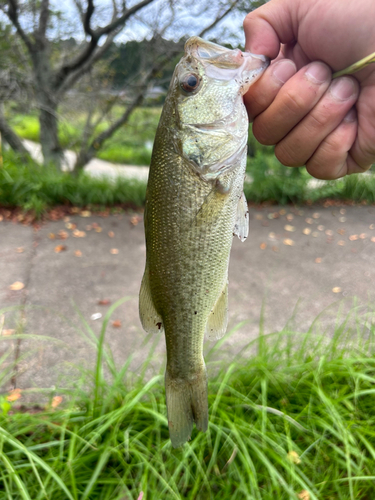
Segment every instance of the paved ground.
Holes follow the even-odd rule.
[[[148,338],[142,330],[138,317],[138,292],[144,266],[145,252],[142,214],[124,214],[105,218],[84,213],[67,220],[47,223],[39,230],[4,221],[0,222],[0,326],[2,316],[4,323],[0,340],[0,355],[9,352],[8,362],[3,361],[3,368],[15,358],[18,365],[18,374],[3,390],[13,386],[31,390],[38,387],[49,388],[55,385],[70,386],[80,375],[80,370],[93,367],[95,356],[90,333],[98,336],[103,319],[93,319],[99,314],[104,315],[118,299],[128,298],[114,311],[105,338],[119,367],[132,355],[132,369],[137,370],[150,349],[153,341],[157,342],[154,370],[163,365],[164,341],[161,337]],[[266,333],[281,329],[287,324],[299,331],[306,331],[317,316],[325,309],[320,321],[328,336],[333,330],[339,308],[344,312],[352,309],[354,296],[360,313],[374,306],[375,292],[375,207],[343,207],[288,209],[270,207],[250,210],[250,236],[244,244],[234,239],[230,267],[229,329],[246,321],[221,347],[230,358],[258,334],[261,308],[263,302]],[[14,341],[14,330],[24,334]]]

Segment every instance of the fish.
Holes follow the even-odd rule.
[[[146,246],[146,263],[139,296],[139,312],[143,329],[149,333],[165,332],[167,356],[165,382],[168,425],[171,444],[176,449],[190,439],[194,422],[198,430],[205,432],[208,427],[208,413],[207,374],[203,354],[204,337],[215,341],[226,333],[228,318],[228,269],[230,252],[234,234],[244,241],[248,235],[248,207],[243,191],[247,152],[248,118],[242,97],[268,66],[269,62],[266,57],[235,49],[229,49],[197,37],[191,37],[186,41],[183,56],[175,68],[155,136],[147,188],[144,219]]]

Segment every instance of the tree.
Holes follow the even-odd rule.
[[[79,170],[98,150],[105,141],[127,121],[133,110],[143,102],[146,91],[152,81],[160,72],[183,48],[183,40],[165,53],[162,34],[181,23],[181,11],[186,15],[186,7],[177,0],[143,0],[129,7],[124,0],[109,0],[104,3],[97,0],[72,0],[79,18],[55,8],[50,0],[9,0],[0,2],[0,8],[9,20],[18,39],[22,41],[24,57],[28,59],[25,67],[30,68],[29,79],[38,110],[40,126],[40,140],[45,163],[54,164],[57,168],[61,168],[62,150],[58,137],[59,107],[64,100],[68,91],[77,85],[85,75],[93,75],[93,69],[113,45],[115,39],[130,20],[149,26],[147,33],[157,54],[150,63],[138,76],[132,98],[120,117],[105,130],[95,136],[95,130],[98,120],[94,113],[92,100],[82,138],[75,171]],[[207,25],[202,28],[202,21],[198,32],[203,35],[215,26],[236,7],[238,0],[221,0],[213,6],[205,2],[199,7],[202,18]],[[21,150],[22,145],[0,114],[0,132],[9,137],[8,141],[14,149]],[[82,39],[69,37],[67,26],[73,23]],[[66,3],[60,8],[65,9]]]

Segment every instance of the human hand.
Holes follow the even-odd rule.
[[[282,163],[289,166],[305,166],[310,174],[321,179],[333,179],[367,170],[375,160],[375,65],[371,65],[352,76],[345,76],[332,80],[332,71],[341,70],[375,51],[375,0],[346,0],[344,5],[341,0],[272,0],[248,15],[244,22],[247,50],[275,59],[259,81],[252,85],[245,97],[245,102],[253,127],[254,137],[263,144],[276,145],[275,154]]]

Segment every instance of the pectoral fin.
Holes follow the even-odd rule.
[[[227,281],[214,307],[209,316],[206,328],[206,334],[209,340],[217,340],[223,337],[226,332],[228,320],[228,283]]]
[[[237,208],[237,216],[234,228],[233,234],[238,236],[239,239],[243,242],[247,238],[249,230],[249,214],[247,202],[244,193],[242,193]]]
[[[151,294],[149,278],[149,270],[146,262],[146,267],[142,281],[141,286],[139,298],[139,313],[141,322],[144,329],[147,333],[158,333],[163,331],[163,325],[161,317],[156,310]]]

